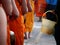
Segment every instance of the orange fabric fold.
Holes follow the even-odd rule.
[[[7,45],[10,45],[10,29],[8,24],[7,27]]]
[[[15,34],[16,42],[15,40],[15,45],[23,45],[24,43],[24,34],[25,30],[24,21],[24,17],[22,15],[21,10],[21,6],[18,1],[19,0],[15,0],[17,7],[20,13],[19,17],[15,20],[9,20],[9,24],[10,28]]]
[[[31,32],[33,27],[34,19],[34,17],[33,12],[28,12],[26,15],[26,20],[25,24],[26,28],[26,32]]]
[[[46,7],[46,5],[47,5],[45,0],[38,0],[38,1],[34,3],[35,8],[34,9],[37,17],[41,17],[45,11]]]
[[[10,28],[15,34],[16,40],[15,45],[23,45],[24,39],[24,30],[25,26],[24,28],[23,18],[21,14],[16,20],[10,20],[9,23]]]

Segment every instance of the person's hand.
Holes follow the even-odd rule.
[[[19,16],[12,14],[14,15],[9,15],[9,19],[12,20],[16,20],[18,17]]]
[[[24,24],[26,21],[26,13],[24,16]]]
[[[17,19],[19,16],[18,15],[14,15],[14,19]]]

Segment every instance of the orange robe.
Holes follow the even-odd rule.
[[[33,28],[34,18],[34,4],[33,0],[30,0],[30,3],[32,7],[32,12],[27,12],[29,13],[25,14],[26,16],[26,20],[25,24],[26,28],[26,32],[31,32]]]
[[[37,0],[37,2],[34,2],[34,10],[36,14],[37,17],[41,17],[45,11],[46,7],[46,5],[47,5],[45,0]]]
[[[11,45],[10,38],[10,29],[8,21],[9,23],[9,16],[5,16],[7,17],[7,24],[8,22],[7,27],[7,45]]]
[[[31,32],[33,27],[34,19],[33,12],[28,12],[26,15],[26,20],[25,24],[26,28],[26,32]]]
[[[10,42],[10,29],[8,24],[7,26],[7,45],[11,45]]]
[[[19,17],[15,20],[9,20],[10,29],[15,33],[16,41],[15,40],[15,45],[23,45],[24,43],[24,32],[25,28],[24,23],[24,19],[21,13],[21,7],[18,1],[16,0],[15,0],[17,7],[20,12],[20,13]]]
[[[32,7],[32,11],[34,12],[34,1],[32,0],[30,0],[30,3]]]

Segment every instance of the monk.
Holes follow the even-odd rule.
[[[34,18],[34,4],[33,0],[28,0],[27,3],[28,13],[24,14],[27,16],[25,16],[26,20],[25,22],[26,30],[25,36],[26,40],[28,38],[30,38],[30,34],[31,34],[33,28]],[[28,31],[28,35],[27,33]]]
[[[34,9],[37,17],[39,17],[39,21],[41,21],[41,18],[44,12],[45,12],[46,7],[47,3],[46,5],[46,0],[35,0],[34,5]]]
[[[5,37],[8,38],[5,40],[5,44],[4,41],[3,42],[4,45],[10,45],[10,31],[8,24],[6,21],[7,20],[7,17],[6,16],[8,14],[9,17],[12,14],[12,5],[11,5],[11,0],[6,0],[6,1],[5,0],[0,0],[3,7],[3,8],[1,8],[2,10],[1,14],[3,17],[2,17],[3,18],[2,20],[4,21],[4,23],[1,21],[4,25],[7,25],[7,26],[4,26],[2,25],[3,27],[1,29],[3,29],[5,31],[5,33],[2,33],[5,34],[5,37],[4,38],[5,39]],[[6,29],[3,28],[6,27]],[[5,8],[3,9],[3,8]],[[8,31],[6,32],[6,31]],[[7,35],[7,37],[6,36]],[[0,16],[1,17],[1,16]],[[7,23],[7,24],[6,23]],[[3,39],[2,39],[3,40]],[[2,44],[1,44],[2,45]]]
[[[17,13],[15,13],[16,11],[15,12],[13,11],[14,12],[12,17],[11,17],[11,19],[9,20],[9,25],[11,30],[15,33],[15,45],[23,45],[24,44],[24,33],[25,31],[24,30],[25,30],[25,26],[24,26],[24,17],[23,16],[27,12],[25,11],[26,9],[24,9],[25,8],[24,5],[25,5],[25,1],[24,0],[14,0],[13,2],[15,3],[13,5],[14,5],[14,7],[16,7],[19,12],[19,14],[18,14],[18,12]],[[14,16],[16,14],[16,15],[19,15],[19,17],[16,18]],[[15,10],[13,9],[13,10]],[[22,9],[23,9],[23,10]],[[23,12],[24,12],[24,13]],[[14,13],[15,13],[15,14]]]
[[[1,1],[4,9],[7,15],[7,19],[13,20],[14,19],[14,20],[18,17],[19,13],[16,7],[14,0],[6,0],[8,1],[2,0],[4,1]],[[8,43],[7,41],[8,44],[6,45],[10,45],[10,36],[9,25],[7,29],[8,29],[8,33],[7,31],[8,34],[7,39]],[[14,15],[11,14],[13,13]],[[13,16],[14,18],[12,18]],[[9,22],[9,20],[7,21]],[[13,11],[14,12],[12,12],[12,11]],[[10,23],[8,23],[8,24],[9,24]]]

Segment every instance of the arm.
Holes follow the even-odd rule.
[[[7,22],[6,15],[2,7],[0,7],[0,45],[8,45],[6,44],[7,42]]]
[[[12,15],[12,5],[11,0],[1,0],[3,7],[5,11],[8,15]]]
[[[22,11],[23,15],[27,13],[28,11],[27,7],[27,3],[26,0],[22,0]]]
[[[31,8],[30,0],[28,0],[27,4],[28,10],[30,13],[32,10],[32,6]]]
[[[15,3],[15,0],[10,0],[12,1],[13,11],[13,15],[14,13],[17,17],[19,14],[19,12],[17,7]]]

